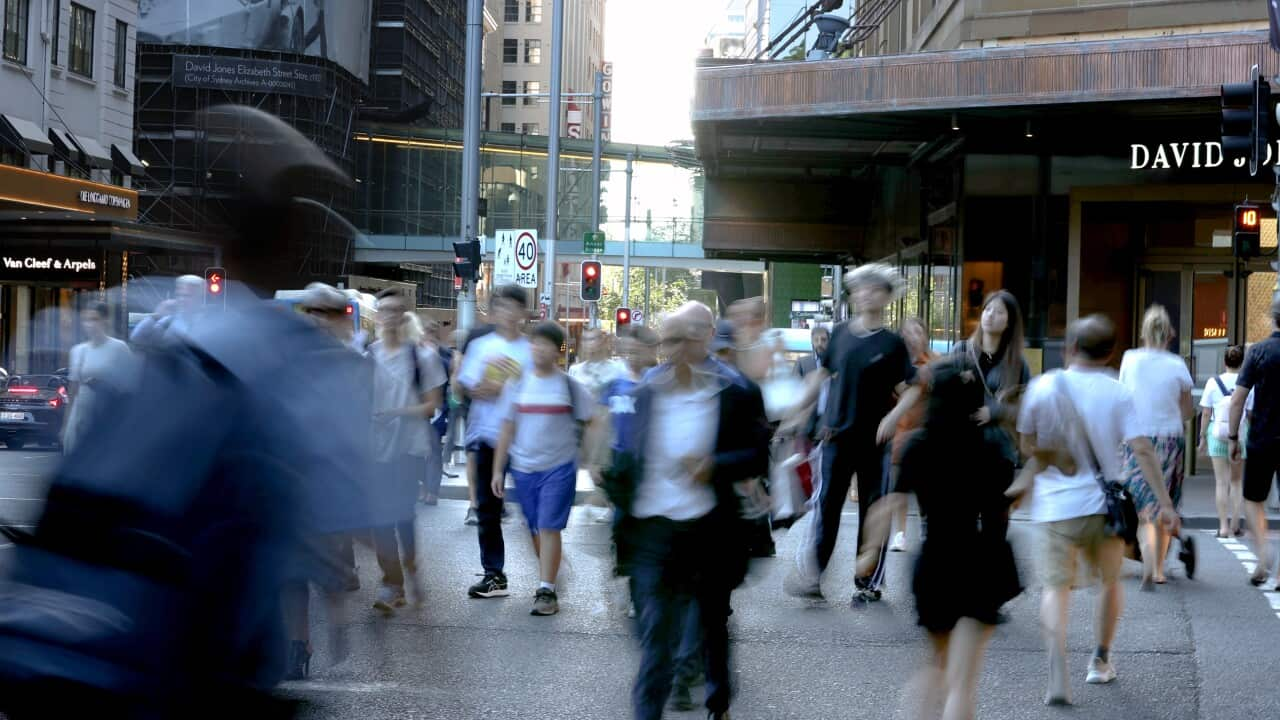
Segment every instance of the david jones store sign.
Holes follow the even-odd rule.
[[[1242,157],[1227,159],[1224,154],[1220,142],[1183,142],[1152,145],[1140,144],[1130,144],[1130,169],[1135,170],[1156,170],[1190,168],[1220,168],[1229,163],[1233,168],[1247,168],[1248,160]],[[1280,139],[1267,146],[1262,166],[1274,165],[1280,157]]]

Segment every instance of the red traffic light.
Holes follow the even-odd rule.
[[[205,300],[206,304],[216,304],[220,307],[225,305],[226,272],[224,268],[218,267],[210,267],[205,269],[204,273],[205,287]]]
[[[615,313],[615,323],[619,328],[630,324],[632,315],[629,308],[618,308]]]
[[[581,262],[580,273],[580,297],[583,301],[590,302],[599,301],[602,295],[601,276],[601,265],[599,261],[587,260]]]
[[[595,278],[598,274],[598,268],[594,265],[586,265],[583,270],[586,277],[591,278]]]

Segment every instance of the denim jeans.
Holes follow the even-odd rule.
[[[633,710],[636,720],[661,720],[677,668],[676,658],[679,652],[690,648],[690,612],[697,612],[697,630],[701,632],[707,687],[706,707],[711,713],[728,710],[730,700],[728,615],[731,590],[713,566],[722,559],[708,556],[706,540],[714,530],[705,519],[681,523],[660,517],[634,520],[632,544],[631,581],[632,598],[637,610],[636,625],[642,650],[641,664],[632,695]]]

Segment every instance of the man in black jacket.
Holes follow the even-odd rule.
[[[748,540],[737,486],[767,474],[769,430],[759,390],[707,354],[715,321],[708,307],[690,302],[665,318],[662,328],[662,349],[667,361],[652,370],[635,392],[636,419],[615,458],[613,477],[614,500],[625,515],[619,529],[619,546],[626,549],[642,653],[641,668],[632,694],[636,720],[659,720],[673,682],[672,657],[681,638],[689,602],[698,603],[704,644],[709,718],[728,718],[730,696],[727,618],[731,591],[744,580],[748,559]]]

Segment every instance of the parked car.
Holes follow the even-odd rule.
[[[20,449],[30,444],[58,445],[67,410],[67,388],[68,380],[65,374],[11,375],[3,386],[3,391],[0,395],[0,437],[9,449]]]

